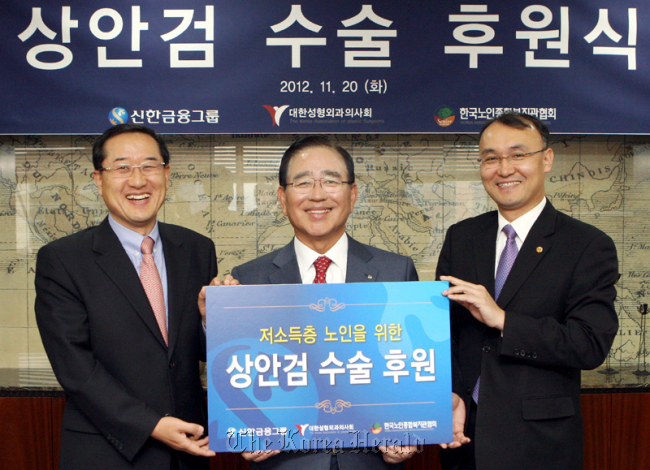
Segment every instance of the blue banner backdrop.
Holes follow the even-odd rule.
[[[299,451],[402,445],[433,444],[452,441],[451,402],[451,369],[449,301],[440,293],[450,285],[446,282],[401,282],[397,283],[367,283],[209,287],[207,294],[208,397],[210,448],[216,451],[251,451],[275,449]]]
[[[644,134],[650,132],[647,115],[650,104],[650,1],[548,0],[542,4],[508,0],[491,0],[475,4],[452,1],[411,0],[339,1],[251,0],[200,2],[195,0],[87,1],[83,2],[4,0],[0,17],[0,47],[2,103],[0,134],[100,133],[112,123],[128,121],[145,124],[165,133],[476,133],[486,120],[506,109],[519,109],[544,119],[554,133]]]

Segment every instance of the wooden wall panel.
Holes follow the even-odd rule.
[[[53,465],[55,469],[58,469],[58,464],[60,456],[61,438],[61,426],[66,400],[64,397],[54,397],[52,400],[52,424],[53,428],[52,432],[53,452]]]
[[[584,459],[583,468],[591,470],[609,470],[611,459],[611,425],[612,421],[611,398],[612,394],[583,394],[581,397],[581,404],[583,417],[584,437]]]
[[[215,457],[211,458],[210,465],[210,470],[243,470],[244,465],[248,470],[250,466],[248,463],[244,461],[240,454],[236,453],[218,453]]]
[[[425,445],[422,452],[417,453],[410,459],[406,461],[405,466],[406,470],[441,470],[439,459],[439,446],[435,445]]]
[[[0,458],[2,462],[2,468],[14,470],[53,470],[52,413],[51,398],[47,397],[24,398],[20,397],[0,397]]]
[[[650,469],[650,393],[620,393],[611,395],[611,411],[612,415],[611,438],[611,470]]]

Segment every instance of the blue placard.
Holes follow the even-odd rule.
[[[367,283],[209,287],[207,293],[207,372],[210,448],[218,452],[264,450],[310,450],[361,448],[384,445],[421,445],[452,442],[449,301],[440,293],[449,286],[447,282],[400,282],[396,283]]]

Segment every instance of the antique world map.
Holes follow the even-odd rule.
[[[101,222],[108,214],[92,179],[91,149],[95,136],[0,136],[0,351],[2,358],[0,367],[47,367],[33,314],[35,257],[39,248],[50,241]],[[361,242],[413,257],[421,280],[434,280],[437,260],[447,228],[455,222],[496,208],[480,184],[476,135],[334,135],[335,139],[352,153],[360,196],[348,224],[348,233]],[[546,176],[546,196],[558,210],[600,228],[613,238],[618,249],[620,278],[618,283],[616,307],[621,326],[609,358],[600,371],[645,370],[649,352],[645,344],[643,305],[650,302],[650,138],[637,136],[551,136],[556,157],[552,172]],[[281,135],[166,135],[171,154],[171,186],[159,220],[188,227],[211,237],[216,244],[220,275],[228,274],[234,266],[281,247],[291,240],[293,231],[277,202],[277,171],[281,154],[299,136]],[[609,382],[616,381],[616,374],[603,374]]]

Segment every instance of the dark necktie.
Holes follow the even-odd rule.
[[[141,244],[142,258],[140,273],[140,278],[145,291],[166,344],[168,344],[168,335],[165,306],[162,284],[159,274],[154,261],[153,252],[154,240],[150,237],[145,237]]]
[[[313,283],[326,283],[325,276],[326,278],[326,272],[328,268],[332,261],[332,260],[325,256],[319,256],[314,263],[316,271],[316,275]]]
[[[515,238],[517,234],[513,227],[509,224],[502,228],[507,237],[506,244],[501,254],[495,279],[495,300],[497,300],[518,254],[518,249]],[[480,375],[473,389],[472,397],[476,403],[478,403],[478,399],[480,384]]]

